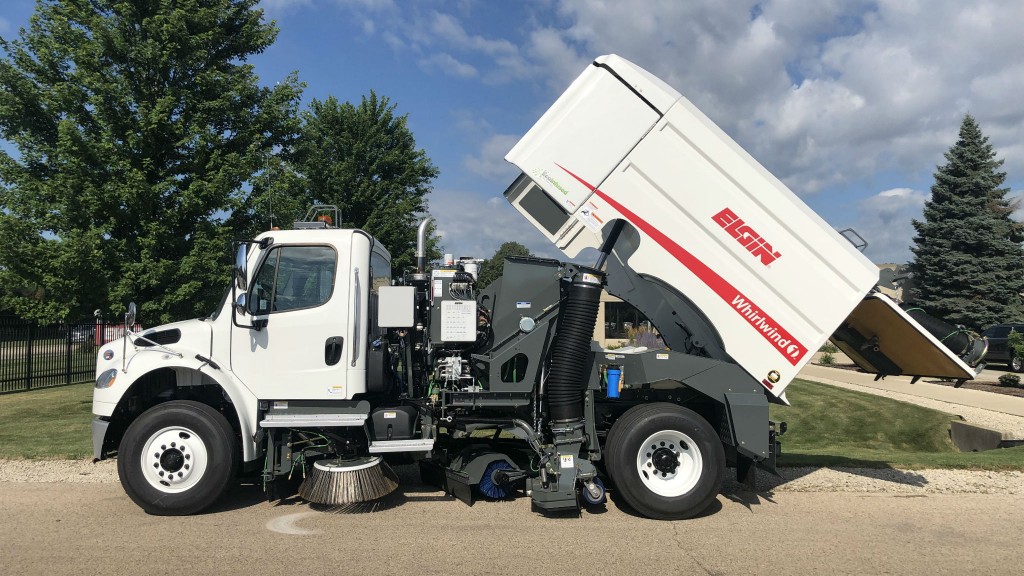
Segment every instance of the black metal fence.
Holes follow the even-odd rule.
[[[47,326],[15,318],[0,317],[0,394],[86,382],[94,379],[97,345],[95,321],[91,319],[77,323],[64,323]]]

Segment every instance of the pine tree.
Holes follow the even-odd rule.
[[[89,314],[97,307],[115,316],[129,300],[138,300],[144,322],[167,321],[209,312],[228,282],[228,243],[247,225],[248,185],[267,165],[276,148],[286,144],[298,130],[297,109],[302,86],[293,75],[273,88],[261,87],[247,58],[271,46],[278,30],[264,21],[257,0],[39,0],[29,28],[21,30],[17,40],[0,39],[0,136],[14,145],[15,153],[0,152],[0,272],[5,304],[22,316],[51,319]]]
[[[937,167],[931,198],[924,206],[924,221],[913,220],[916,233],[912,250],[916,258],[911,263],[915,291],[915,304],[931,314],[951,322],[978,329],[994,323],[1024,320],[1024,305],[1021,295],[1024,290],[1024,226],[1010,217],[1016,205],[1005,198],[1010,189],[1001,187],[1007,175],[999,170],[1004,161],[1000,160],[972,116],[966,115],[961,125],[958,140],[945,154],[947,164]]]

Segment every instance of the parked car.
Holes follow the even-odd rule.
[[[89,325],[79,325],[72,328],[70,335],[70,341],[76,343],[81,342],[92,341],[94,338],[95,330],[95,326]]]
[[[1008,345],[1008,337],[1011,332],[1016,332],[1024,334],[1024,324],[1014,323],[1016,324],[1000,324],[991,326],[982,332],[981,336],[986,337],[989,343],[988,352],[985,359],[988,363],[998,363],[1007,365],[1010,369],[1016,372],[1024,371],[1024,357],[1019,357],[1015,355]]]

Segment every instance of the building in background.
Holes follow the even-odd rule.
[[[602,292],[596,325],[593,338],[603,347],[619,347],[631,344],[631,338],[635,338],[640,333],[648,332],[656,334],[653,326],[649,320],[633,306],[606,292]]]

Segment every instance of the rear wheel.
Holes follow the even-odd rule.
[[[648,517],[658,519],[680,519],[692,517],[705,510],[717,496],[724,476],[725,458],[722,443],[709,423],[691,410],[673,404],[659,403],[634,407],[625,413],[614,426],[608,442],[608,471],[624,500],[638,512]]]
[[[1009,367],[1013,372],[1020,372],[1024,371],[1024,360],[1015,356],[1010,358]]]
[[[207,405],[190,401],[172,401],[155,406],[137,418],[128,428],[119,447],[118,470],[122,485],[129,497],[148,513],[158,515],[187,515],[197,513],[212,504],[224,491],[234,477],[240,457],[239,446],[232,428],[223,415]]]

